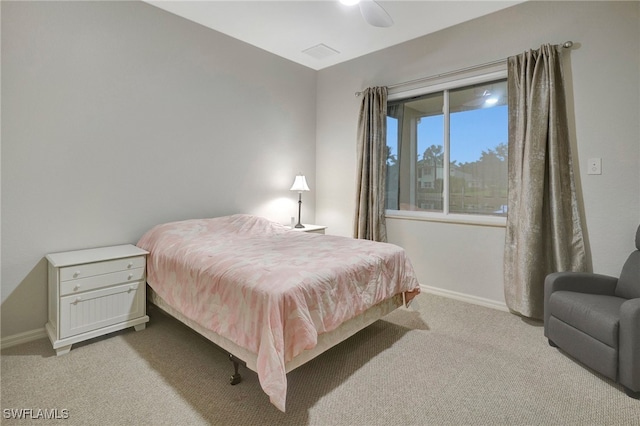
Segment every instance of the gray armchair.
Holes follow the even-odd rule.
[[[544,334],[548,339],[551,346],[558,347],[588,367],[621,384],[628,396],[640,399],[640,226],[635,237],[636,250],[630,254],[623,267],[619,278],[589,273],[564,272],[552,273],[546,277],[544,285]]]

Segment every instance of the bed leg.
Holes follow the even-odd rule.
[[[229,356],[231,361],[232,361],[234,368],[234,373],[230,378],[230,383],[231,385],[235,385],[241,382],[242,381],[242,377],[239,373],[239,360],[231,354]]]

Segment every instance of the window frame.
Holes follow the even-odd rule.
[[[449,213],[449,179],[444,179],[443,184],[443,212],[426,211],[396,210],[385,209],[385,219],[398,219],[452,223],[485,226],[506,227],[506,216],[496,216],[476,214]],[[507,78],[506,63],[503,69],[499,70],[422,86],[402,91],[390,91],[387,101],[389,102],[440,92],[448,91],[478,84]],[[449,132],[445,130],[443,143],[444,157],[443,163],[444,168],[443,175],[450,177],[450,137]],[[449,130],[449,114],[444,114],[444,128]],[[444,107],[448,112],[448,96],[444,96]]]

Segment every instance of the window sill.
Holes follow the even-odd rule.
[[[494,216],[469,215],[463,214],[447,214],[432,212],[396,210],[385,210],[385,218],[395,220],[411,220],[457,224],[480,226],[499,227],[506,227],[506,217]]]

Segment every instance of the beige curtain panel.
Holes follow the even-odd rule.
[[[587,267],[585,246],[572,166],[561,61],[561,47],[544,45],[538,50],[531,50],[519,55],[508,58],[508,95],[509,117],[508,162],[508,209],[504,261],[505,302],[511,310],[526,317],[541,319],[543,315],[544,280],[547,274],[558,271],[585,271]]]
[[[386,126],[387,104],[387,87],[373,87],[365,89],[362,93],[362,100],[358,122],[357,141],[358,158],[357,167],[356,208],[354,224],[354,238],[385,242],[387,241],[385,218],[385,187],[386,165]]]

